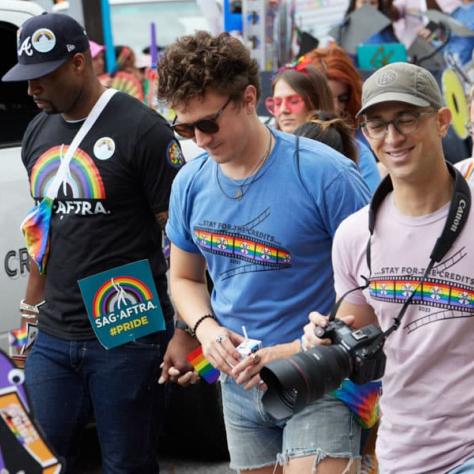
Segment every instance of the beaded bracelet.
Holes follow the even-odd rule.
[[[192,330],[194,337],[196,337],[196,333],[197,329],[199,326],[205,319],[210,318],[214,320],[216,319],[214,315],[212,314],[207,314],[205,315],[204,315],[200,318],[197,321],[194,326]]]

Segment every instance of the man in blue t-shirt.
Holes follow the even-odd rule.
[[[368,190],[355,165],[332,149],[317,142],[270,130],[258,120],[256,109],[260,94],[257,65],[241,42],[225,34],[216,37],[201,32],[180,39],[170,47],[160,65],[159,95],[176,111],[175,132],[192,139],[207,152],[186,165],[178,175],[173,185],[167,234],[171,242],[171,291],[177,310],[202,345],[205,356],[221,373],[224,414],[232,468],[247,472],[272,473],[276,462],[286,465],[285,472],[310,472],[315,463],[327,472],[341,472],[350,464],[347,472],[356,472],[360,433],[347,408],[338,400],[329,396],[308,405],[303,411],[281,422],[272,419],[261,407],[262,385],[258,374],[262,366],[277,358],[285,357],[300,350],[299,338],[310,311],[328,312],[334,301],[331,253],[332,238],[340,222],[367,202]],[[236,348],[243,340],[244,326],[249,337],[262,341],[262,348],[249,357],[242,358]],[[208,294],[205,276],[206,265],[214,285],[212,296]],[[185,332],[177,332],[176,336],[186,345]]]

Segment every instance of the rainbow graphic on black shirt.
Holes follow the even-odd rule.
[[[106,195],[103,182],[98,170],[92,158],[85,152],[78,148],[74,154],[69,165],[69,177],[67,184],[72,188],[73,198],[94,199],[105,199]],[[48,188],[55,176],[61,163],[61,147],[63,156],[67,153],[68,145],[52,147],[42,154],[36,162],[32,170],[30,178],[32,196],[39,198],[44,196]]]
[[[118,276],[106,281],[97,291],[93,300],[92,305],[93,316],[96,318],[113,312],[115,305],[117,302],[117,290],[119,287],[122,292],[127,295],[127,299],[130,304],[136,304],[151,300],[153,296],[152,292],[148,286],[139,279],[129,276]]]

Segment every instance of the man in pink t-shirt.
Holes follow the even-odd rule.
[[[361,275],[369,277],[370,286],[347,295],[340,307],[337,315],[356,328],[377,322],[384,331],[391,327],[405,301],[417,289],[398,329],[387,338],[384,348],[387,359],[381,402],[382,417],[377,440],[376,451],[382,474],[461,474],[474,472],[474,218],[470,212],[461,232],[444,256],[433,265],[420,286],[420,282],[430,261],[430,255],[446,222],[454,187],[453,170],[449,170],[443,156],[442,138],[447,132],[451,118],[449,110],[443,106],[439,87],[431,74],[423,68],[405,63],[393,63],[378,70],[364,84],[361,112],[362,129],[377,157],[387,167],[393,190],[386,195],[376,213],[375,226],[371,241],[371,273],[367,266],[366,253],[368,238],[368,206],[350,216],[340,226],[333,242],[333,260],[336,291],[338,295],[365,283]],[[326,326],[326,318],[316,313],[310,313],[311,323],[306,326],[303,344],[307,347],[322,343],[314,334],[315,325]]]

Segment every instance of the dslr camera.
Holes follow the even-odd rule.
[[[325,328],[320,327],[316,328],[315,333],[320,339],[329,338],[333,344],[328,346],[321,345],[287,358],[274,361],[262,368],[260,375],[268,388],[262,399],[265,410],[276,419],[282,419],[288,417],[329,392],[338,388],[344,379],[348,378],[356,384],[364,384],[381,378],[384,374],[386,358],[383,349],[385,338],[384,333],[375,325],[370,325],[354,330],[341,320],[337,319],[329,322]]]

